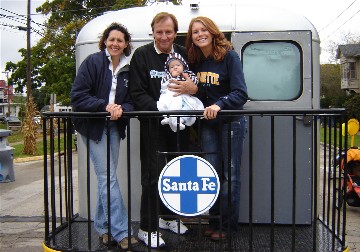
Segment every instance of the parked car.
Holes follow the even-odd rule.
[[[11,130],[16,131],[20,130],[22,126],[22,122],[21,121],[18,117],[14,116],[9,116],[11,117],[7,117],[6,120],[8,127]]]
[[[20,123],[21,125],[21,122],[19,118],[15,116],[10,116],[5,118],[5,122],[12,123],[17,124],[15,123]]]
[[[41,117],[39,116],[34,116],[34,121],[36,124],[40,124],[41,122]]]

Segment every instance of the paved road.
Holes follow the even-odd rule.
[[[33,161],[14,163],[15,181],[7,183],[0,183],[0,251],[25,252],[36,252],[43,251],[41,246],[44,239],[43,202],[43,160]],[[352,252],[360,252],[360,208],[347,207],[347,235],[346,239]],[[74,164],[77,164],[77,156],[76,153],[73,157]],[[74,171],[74,175],[78,174]]]

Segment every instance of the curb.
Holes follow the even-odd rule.
[[[43,158],[45,157],[41,155],[39,156],[35,156],[20,158],[14,158],[13,161],[15,163],[20,163],[24,162],[37,161],[45,159]],[[72,151],[75,152],[77,151],[73,149]],[[58,156],[58,153],[56,153],[55,156]],[[63,155],[63,151],[62,153],[59,155]],[[49,158],[49,154],[47,157]]]
[[[34,156],[32,157],[16,158],[12,161],[14,161],[14,163],[18,163],[27,162],[34,161],[43,160],[44,157],[42,156]]]

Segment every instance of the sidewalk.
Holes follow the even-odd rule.
[[[43,251],[42,246],[44,239],[44,217],[43,213],[44,209],[43,196],[43,163],[42,159],[33,161],[28,159],[27,162],[14,162],[15,181],[7,183],[0,183],[0,252],[6,252],[10,251],[15,252],[36,252]],[[347,207],[347,234],[346,239],[351,252],[360,252],[360,208],[352,207]],[[77,154],[72,157],[75,165],[77,162]],[[74,172],[74,176],[77,176],[77,172]],[[77,181],[77,177],[74,177],[75,181]]]
[[[0,183],[0,252],[38,252],[43,251],[42,244],[44,241],[44,191],[43,168],[43,157],[26,158],[18,160],[14,160],[15,181],[7,183]],[[73,156],[75,165],[77,163],[77,154]],[[77,171],[74,171],[74,178],[77,182]],[[77,183],[75,183],[74,187],[77,187]]]
[[[44,239],[44,219],[43,211],[44,207],[43,198],[43,161],[30,161],[21,163],[14,163],[15,181],[7,183],[0,183],[0,196],[1,200],[0,213],[0,251],[16,251],[37,252],[42,251],[42,243]]]

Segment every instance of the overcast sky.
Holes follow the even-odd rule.
[[[280,6],[287,9],[292,9],[308,18],[314,25],[319,33],[323,48],[328,41],[339,41],[341,33],[351,32],[360,36],[360,0],[236,0],[236,2],[259,3],[263,3],[267,5],[271,5]],[[22,59],[17,51],[21,48],[26,48],[26,32],[17,30],[15,26],[26,26],[27,0],[0,0],[0,41],[1,55],[0,66],[1,72],[0,79],[4,79],[5,75],[2,72],[4,71],[6,62],[11,61],[15,63]],[[44,0],[31,0],[31,8],[32,28],[41,31],[42,27],[41,25],[45,17],[36,13],[35,9],[46,1]],[[35,31],[31,33],[31,45],[33,46],[40,37]],[[321,59],[322,63],[326,61],[326,53],[322,52]],[[184,0],[183,3],[187,1],[189,0]]]

